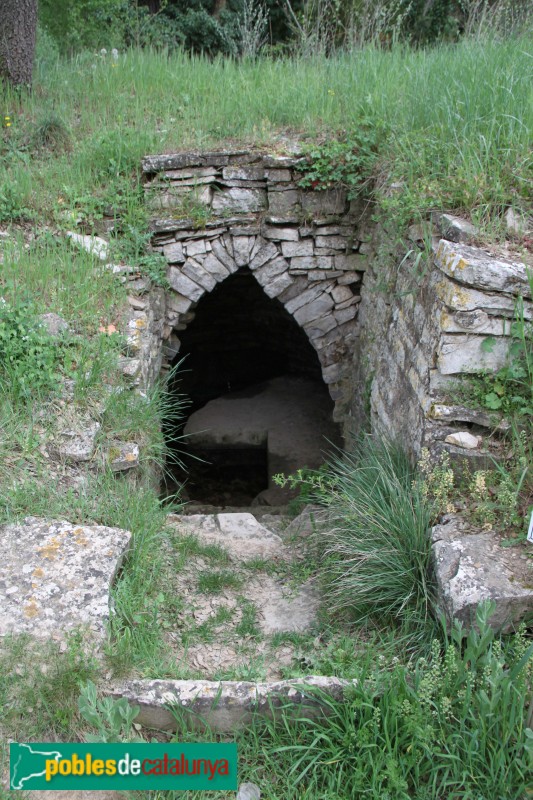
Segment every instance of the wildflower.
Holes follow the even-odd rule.
[[[105,57],[107,54],[107,50],[104,48],[103,47],[100,51],[100,55],[103,57]]]
[[[4,126],[7,127],[11,127],[12,123],[11,121],[11,117],[9,115],[5,115],[4,118]]]
[[[118,61],[119,55],[118,50],[115,48],[113,48],[111,52],[112,57],[114,61]]]
[[[328,94],[331,95],[335,95],[335,91],[331,89],[328,89]]]
[[[481,500],[487,496],[486,475],[485,471],[476,471],[472,484],[471,490],[475,497]]]

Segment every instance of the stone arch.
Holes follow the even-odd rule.
[[[179,351],[179,333],[192,321],[196,304],[219,283],[244,266],[248,266],[266,295],[280,301],[304,332],[319,358],[323,379],[335,404],[334,418],[341,423],[349,412],[353,395],[350,384],[359,304],[363,279],[370,247],[367,223],[368,210],[362,201],[349,201],[345,189],[314,191],[301,187],[302,158],[299,141],[286,141],[282,144],[287,155],[270,155],[252,150],[181,153],[147,157],[142,161],[147,203],[162,218],[152,220],[153,246],[164,254],[169,264],[168,275],[171,290],[167,295],[165,338],[169,361]],[[183,215],[184,205],[201,212],[196,218],[205,220],[200,228],[193,219],[172,218],[177,206]]]
[[[339,402],[343,396],[342,386],[349,376],[346,356],[352,340],[359,297],[348,283],[338,283],[339,274],[346,275],[345,271],[331,269],[334,256],[314,256],[310,239],[299,239],[299,234],[291,229],[285,229],[285,239],[265,238],[260,232],[236,227],[223,230],[219,228],[187,232],[190,236],[160,246],[169,264],[168,279],[172,291],[167,296],[171,331],[167,331],[171,340],[168,355],[173,356],[179,352],[179,333],[193,321],[198,303],[219,284],[242,268],[248,268],[268,298],[278,300],[303,331],[317,354],[321,367],[322,377],[336,406],[336,417],[340,419],[342,412]],[[323,266],[324,270],[317,270],[316,266]]]

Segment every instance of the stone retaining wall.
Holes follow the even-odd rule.
[[[212,288],[243,267],[250,270],[268,297],[278,299],[304,331],[319,356],[323,378],[335,403],[335,419],[343,424],[345,436],[360,429],[369,414],[372,429],[400,442],[415,458],[423,447],[484,459],[493,445],[487,438],[495,423],[494,415],[465,408],[457,400],[456,382],[484,370],[497,370],[507,359],[510,328],[519,294],[526,298],[525,316],[533,317],[525,265],[511,258],[496,257],[468,243],[477,235],[472,225],[447,215],[438,215],[424,233],[433,238],[433,254],[428,263],[418,260],[418,278],[412,271],[424,232],[412,228],[408,252],[398,247],[385,227],[372,225],[364,204],[347,200],[345,191],[309,191],[298,186],[301,155],[275,156],[249,151],[148,156],[143,162],[147,203],[160,217],[152,221],[153,246],[167,258],[170,289],[166,296],[163,355],[167,362],[179,354],[179,333],[193,321],[197,304]],[[184,208],[195,211],[197,220],[183,217]]]
[[[424,446],[434,454],[447,450],[452,457],[467,457],[483,464],[489,454],[499,454],[499,441],[490,435],[495,428],[505,428],[506,422],[487,410],[469,408],[461,403],[461,384],[476,374],[496,371],[507,363],[510,334],[519,296],[525,297],[524,312],[526,319],[533,319],[531,292],[525,265],[513,259],[492,255],[482,248],[437,238],[433,240],[432,258],[413,288],[412,262],[404,262],[389,290],[376,302],[376,283],[383,280],[382,264],[371,258],[362,294],[354,369],[357,380],[370,386],[370,414],[372,428],[400,442],[415,458]],[[353,418],[361,419],[361,407],[354,392]]]

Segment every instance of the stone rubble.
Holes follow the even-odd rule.
[[[93,255],[98,259],[105,262],[108,260],[109,248],[108,242],[100,237],[80,234],[68,230],[67,236],[73,243],[82,249]]]

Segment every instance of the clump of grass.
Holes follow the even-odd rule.
[[[33,149],[45,149],[49,151],[65,152],[70,150],[71,146],[71,138],[70,133],[64,121],[56,114],[51,113],[44,116],[36,122],[31,139],[31,145]]]
[[[235,574],[229,571],[215,570],[201,572],[198,577],[198,591],[209,594],[216,594],[228,589],[239,589],[242,585],[242,578]]]
[[[238,635],[242,637],[255,637],[259,635],[257,608],[253,602],[243,597],[238,597],[241,613],[241,618],[235,630]]]
[[[353,452],[334,459],[327,474],[320,476],[317,497],[330,511],[331,525],[319,534],[325,561],[322,567],[329,607],[333,610],[341,610],[360,624],[370,620],[393,621],[402,626],[407,620],[423,626],[433,614],[433,588],[430,576],[430,537],[431,511],[423,496],[415,479],[416,475],[405,455],[394,447],[366,437],[354,445]]]
[[[181,557],[184,562],[190,558],[196,556],[204,558],[219,566],[229,564],[230,560],[228,552],[221,545],[214,543],[207,544],[202,542],[193,534],[184,536],[174,536],[173,541],[174,547]]]

